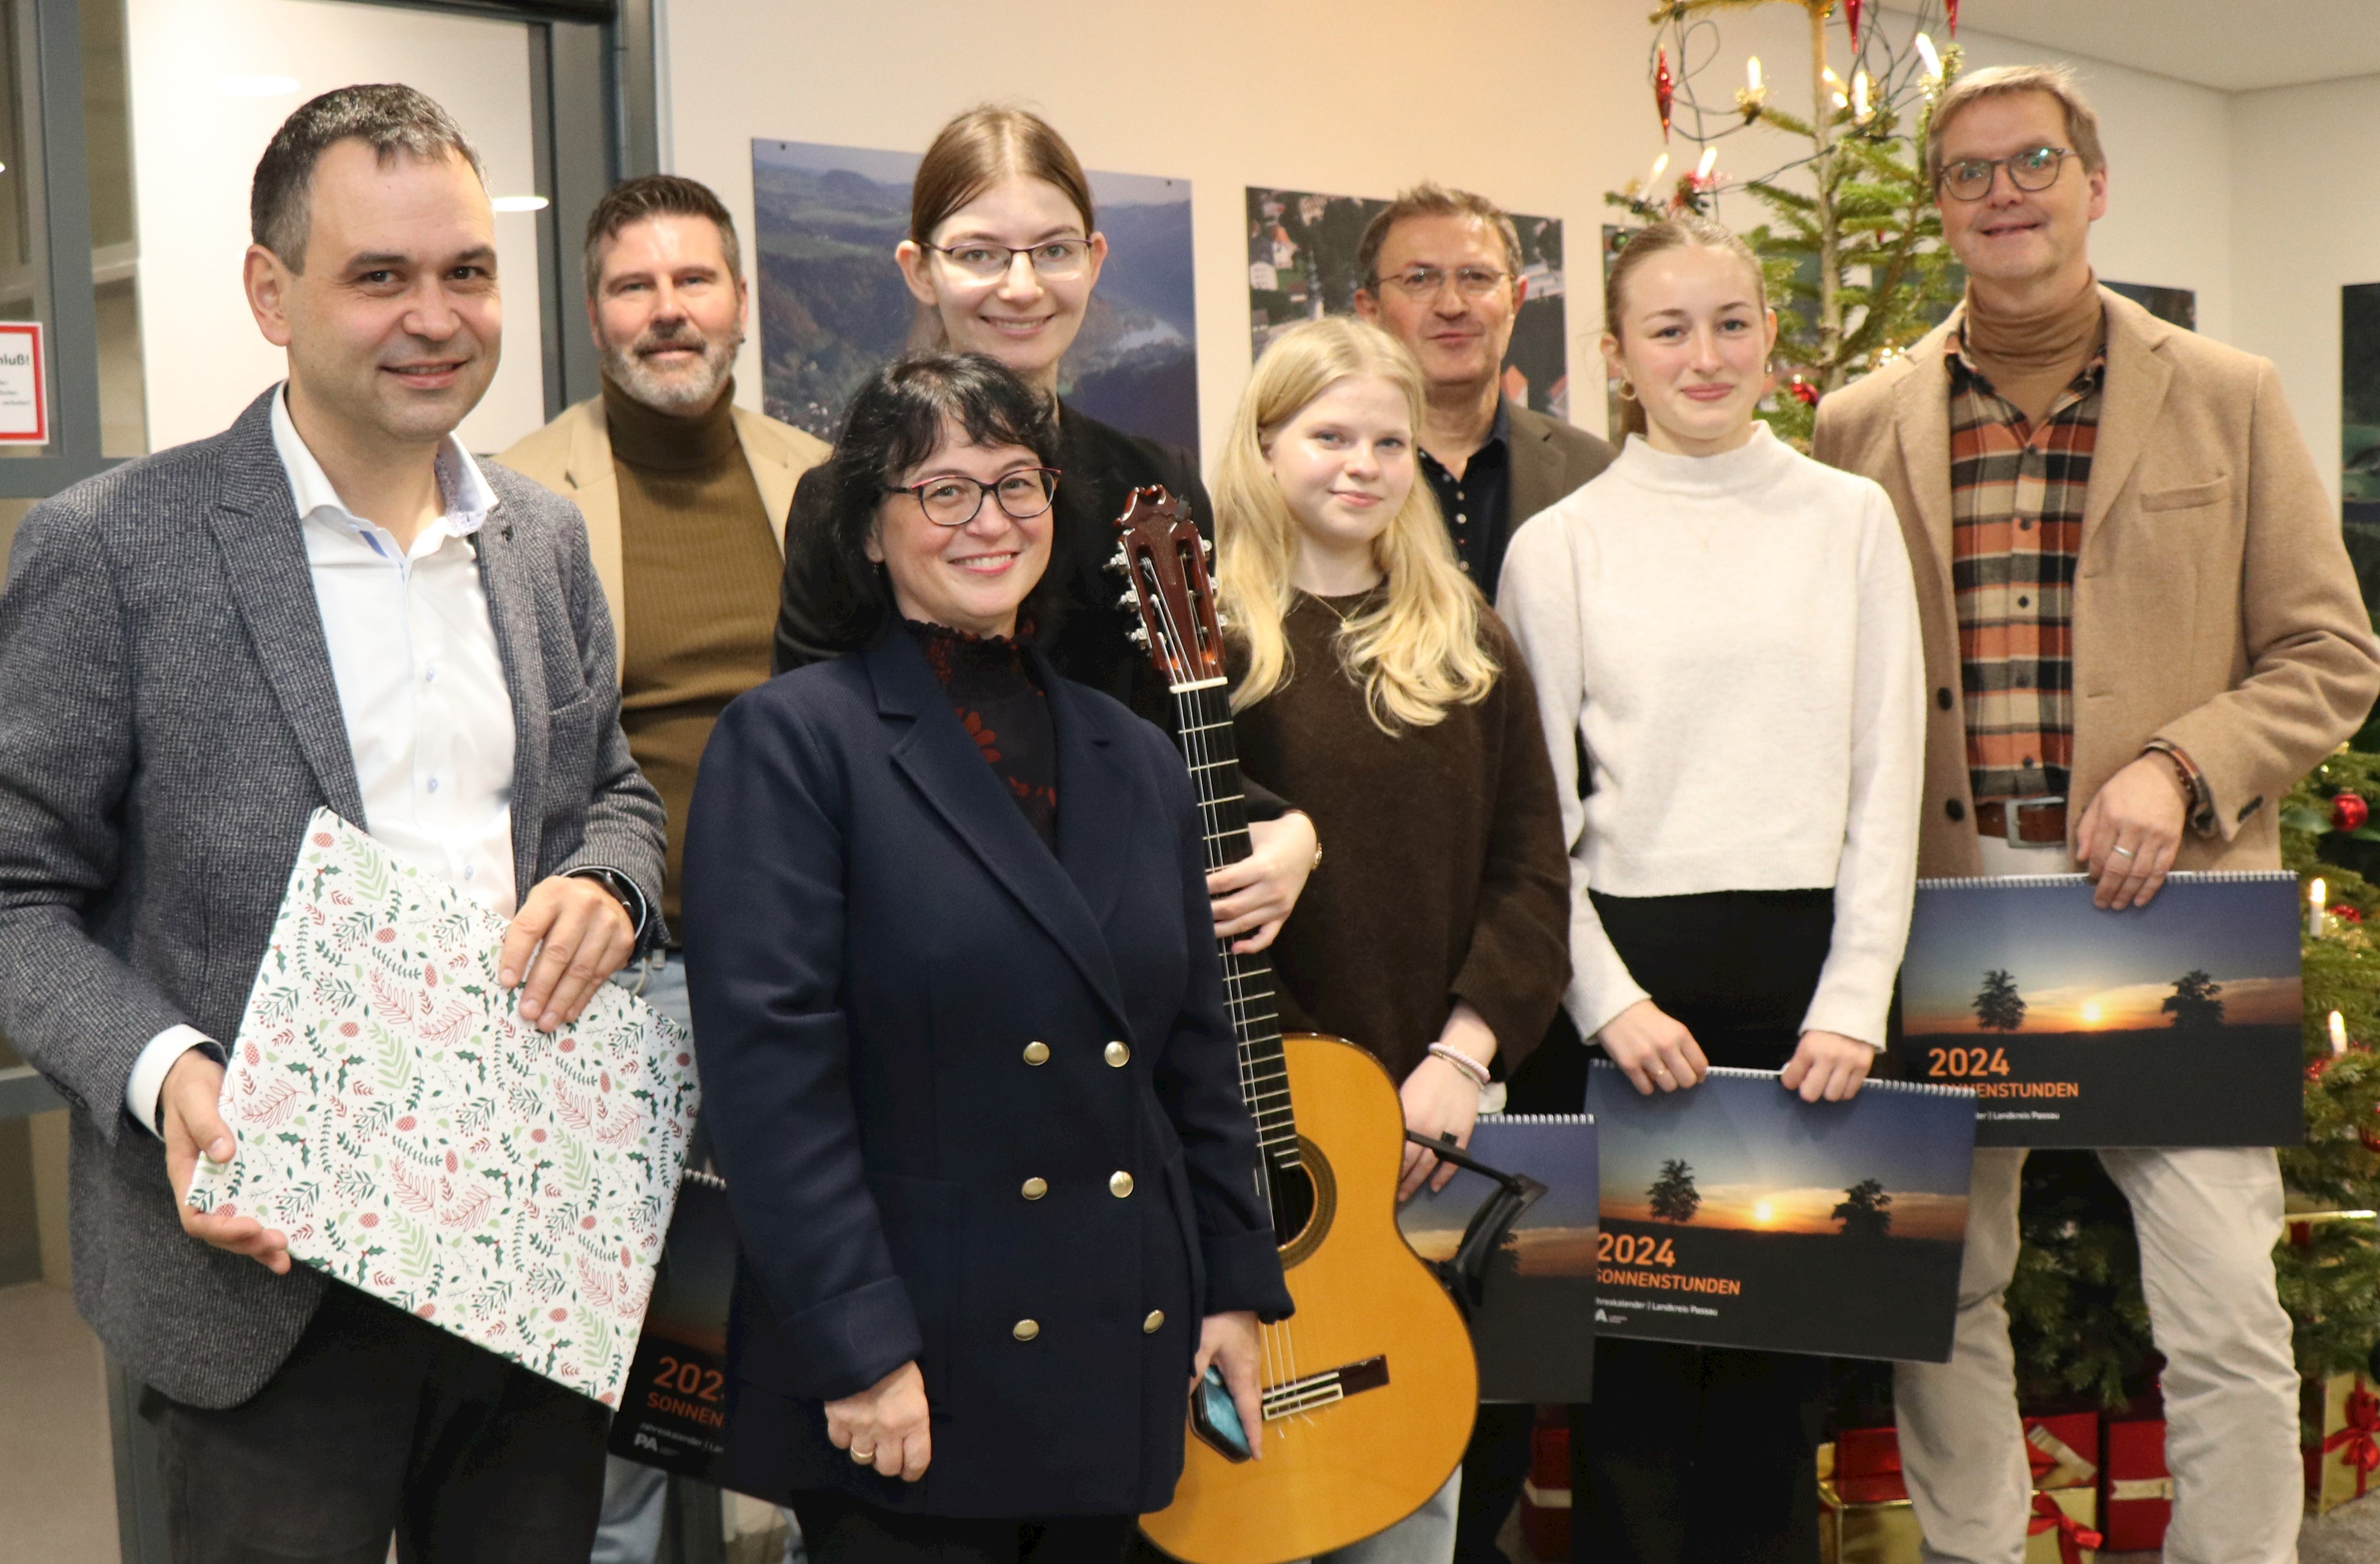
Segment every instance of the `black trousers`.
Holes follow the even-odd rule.
[[[1136,1515],[1017,1520],[917,1516],[884,1509],[832,1490],[802,1490],[793,1494],[791,1506],[800,1524],[807,1555],[813,1564],[1120,1564],[1137,1532]]]
[[[222,1411],[188,1407],[150,1388],[139,1411],[157,1432],[168,1533],[175,1564],[239,1564],[259,1560],[383,1564],[393,1532],[404,1564],[587,1564],[598,1519],[609,1411],[596,1402],[354,1290],[334,1283],[290,1358],[255,1398]]]
[[[1818,1542],[1814,1462],[1827,1384],[1827,1361],[1816,1357],[1601,1338],[1597,1342],[1594,1404],[1572,1407],[1573,1564],[1817,1564]],[[1832,891],[1791,890],[1636,899],[1592,895],[1603,926],[1631,974],[1661,1009],[1689,1027],[1712,1065],[1776,1070],[1791,1059],[1832,933]]]

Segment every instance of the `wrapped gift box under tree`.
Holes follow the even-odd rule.
[[[2160,1550],[2171,1513],[2173,1485],[2165,1460],[2166,1425],[2160,1399],[2152,1394],[2108,1416],[2104,1425],[2099,1516],[2105,1548],[2111,1552]]]
[[[1564,1407],[1539,1408],[1537,1422],[1532,1431],[1532,1465],[1523,1488],[1520,1515],[1524,1539],[1532,1556],[1547,1564],[1565,1564],[1570,1558],[1572,1502],[1569,1428]]]
[[[2317,1437],[2305,1448],[2308,1501],[2319,1515],[2368,1494],[2375,1485],[2374,1473],[2380,1471],[2380,1398],[2365,1373],[2335,1374],[2305,1385],[2305,1422]]]
[[[1908,1495],[1893,1427],[1853,1427],[1840,1430],[1835,1443],[1821,1447],[1818,1461],[1822,1564],[1920,1564],[1923,1536]],[[2028,1528],[2026,1564],[2089,1564],[2101,1542],[2096,1529],[2097,1462],[2082,1452],[2097,1450],[2097,1415],[2087,1412],[2026,1419],[2027,1448],[2036,1484],[2048,1480],[2061,1485],[2034,1493]]]

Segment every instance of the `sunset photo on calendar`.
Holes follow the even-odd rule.
[[[1985,886],[1929,885],[1919,898],[1901,976],[1901,1027],[1910,1041],[2103,1037],[2124,1034],[2300,1025],[2301,1008],[2298,912],[2289,886],[2261,881],[2180,882],[2143,908],[2101,912],[2080,879],[2067,894],[2022,894]]]

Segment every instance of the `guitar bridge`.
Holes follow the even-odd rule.
[[[1378,1356],[1268,1388],[1262,1393],[1263,1417],[1269,1422],[1302,1414],[1365,1391],[1383,1388],[1390,1382],[1385,1356]]]

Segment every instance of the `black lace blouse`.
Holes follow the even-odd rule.
[[[977,636],[941,625],[904,619],[905,625],[923,651],[954,712],[1046,846],[1056,852],[1057,763],[1054,730],[1046,696],[1019,641],[1004,637]]]

